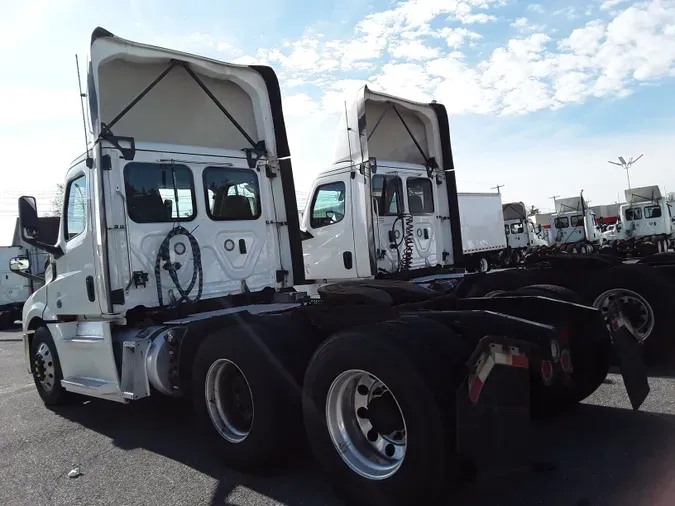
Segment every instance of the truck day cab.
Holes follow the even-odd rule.
[[[199,428],[231,467],[251,471],[278,464],[302,436],[340,493],[348,502],[390,506],[431,503],[460,470],[460,462],[476,456],[474,445],[498,436],[480,424],[503,402],[525,406],[524,414],[492,448],[519,441],[531,409],[554,409],[576,403],[597,389],[607,372],[610,338],[600,312],[577,302],[575,294],[544,286],[493,298],[463,298],[416,284],[396,281],[416,265],[440,268],[461,265],[462,244],[447,115],[442,104],[419,104],[364,91],[350,110],[347,155],[338,157],[334,171],[318,182],[304,218],[309,225],[303,236],[299,227],[291,165],[277,78],[269,67],[235,65],[124,40],[99,27],[93,32],[86,93],[93,141],[67,172],[63,217],[57,244],[41,243],[34,198],[19,199],[20,226],[24,240],[52,254],[44,285],[31,295],[22,309],[26,357],[39,394],[47,405],[59,405],[76,394],[125,403],[160,394],[191,399]],[[292,287],[307,282],[304,269],[311,278],[361,279],[328,284],[319,290],[321,304],[310,303]],[[407,136],[376,139],[378,116],[391,107]],[[400,256],[392,251],[400,225],[384,212],[401,202],[407,215],[399,220],[413,234]],[[401,178],[390,193],[388,181],[372,185],[380,173]],[[626,329],[618,302],[612,306],[615,329]],[[340,267],[328,275],[325,264]]]
[[[603,233],[602,242],[604,246],[601,251],[607,253],[625,256],[645,256],[655,253],[667,252],[672,246],[675,235],[675,219],[672,212],[672,207],[662,196],[657,185],[625,190],[626,203],[620,206],[619,213],[619,218],[614,229]]]
[[[527,209],[524,203],[520,202],[503,203],[503,209],[504,231],[508,248],[502,256],[504,266],[517,265],[521,263],[526,254],[535,252],[540,248],[547,247],[549,242],[542,237],[542,229],[541,225],[535,226],[531,219],[527,216]]]

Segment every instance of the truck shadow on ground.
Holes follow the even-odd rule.
[[[244,504],[236,499],[236,488],[242,486],[267,496],[285,505],[340,506],[344,504],[335,498],[331,488],[313,468],[308,449],[303,444],[294,455],[289,455],[287,465],[279,472],[256,476],[236,472],[226,467],[199,434],[194,433],[191,406],[188,402],[155,396],[126,405],[96,399],[86,400],[71,405],[59,407],[56,414],[111,439],[113,445],[123,450],[142,449],[186,465],[205,475],[217,480],[218,484],[211,501],[211,505]]]
[[[441,504],[461,506],[528,506],[533,505],[570,506],[646,506],[675,504],[675,416],[590,405],[580,405],[577,409],[559,418],[534,424],[530,436],[533,460],[553,463],[554,469],[536,472],[526,466],[501,468],[478,474],[475,480],[465,484]],[[58,415],[110,438],[116,447],[126,450],[141,448],[186,465],[219,481],[210,505],[243,504],[231,496],[237,487],[243,486],[289,506],[312,505],[337,506],[343,504],[335,498],[329,485],[315,470],[308,452],[301,449],[279,473],[262,476],[254,476],[237,473],[225,467],[192,429],[190,406],[186,403],[165,399],[151,398],[125,406],[105,401],[92,400],[86,406],[76,405],[58,409]]]

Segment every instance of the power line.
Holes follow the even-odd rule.
[[[500,188],[506,186],[504,185],[497,185],[493,187],[490,188],[492,189],[496,189],[498,194],[502,193],[500,192]]]

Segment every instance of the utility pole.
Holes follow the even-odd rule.
[[[504,185],[496,185],[495,187],[491,187],[491,189],[496,189],[499,195],[500,193],[500,188],[506,186]]]
[[[556,199],[560,197],[559,195],[555,195],[550,197],[549,198],[553,200],[554,205],[554,209],[555,209]]]
[[[629,170],[635,162],[636,163],[640,158],[644,155],[642,154],[634,160],[632,157],[627,161],[621,156],[618,157],[619,162],[608,161],[608,163],[622,167],[626,172],[627,177],[628,189],[629,190],[631,189],[631,185],[630,181]]]

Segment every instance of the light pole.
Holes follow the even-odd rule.
[[[630,181],[629,170],[635,162],[636,163],[640,158],[644,155],[642,154],[634,160],[632,157],[627,161],[621,156],[618,157],[619,162],[609,161],[608,163],[622,167],[626,172],[627,177],[628,189],[629,190],[631,189],[631,185]]]

